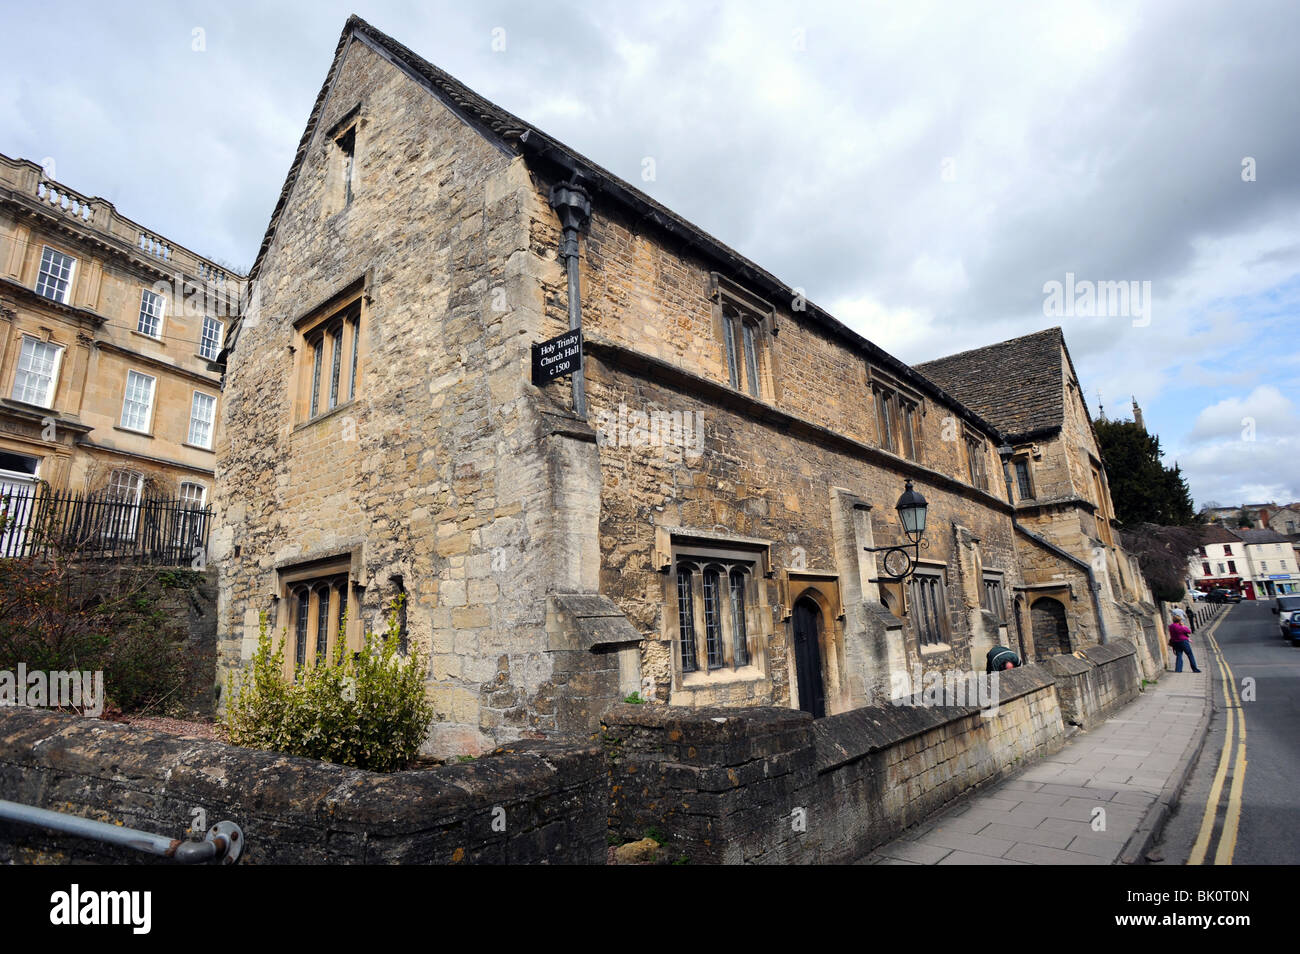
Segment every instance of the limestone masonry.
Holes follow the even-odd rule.
[[[605,711],[628,696],[685,707],[778,706],[829,716],[889,702],[894,672],[984,668],[985,652],[999,642],[1035,661],[1127,639],[1145,676],[1162,667],[1163,625],[1134,560],[1118,547],[1109,492],[1081,387],[1059,328],[911,369],[870,343],[766,272],[609,173],[484,99],[355,17],[347,23],[252,271],[249,299],[230,335],[217,448],[213,557],[220,564],[218,677],[225,686],[252,655],[262,614],[285,639],[287,665],[310,662],[341,638],[353,645],[403,596],[405,639],[432,659],[428,692],[438,711],[426,745],[433,754],[477,753],[505,741],[595,732]],[[530,346],[568,330],[571,301],[552,190],[560,184],[591,202],[578,235],[587,417],[573,413],[573,378],[532,385]],[[890,580],[872,548],[906,543],[894,506],[909,479],[930,505],[916,572],[903,581]]]

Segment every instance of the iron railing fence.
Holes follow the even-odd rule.
[[[144,494],[136,499],[125,499],[111,491],[85,492],[57,491],[39,482],[0,485],[0,559],[46,558],[55,553],[81,558],[166,566],[202,565],[212,518],[212,509],[181,498]]]

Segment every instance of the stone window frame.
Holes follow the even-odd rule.
[[[294,356],[293,399],[295,428],[304,427],[323,419],[352,404],[361,393],[365,356],[365,331],[368,319],[372,273],[367,272],[321,304],[307,312],[293,323],[293,342],[291,346]]]
[[[366,124],[364,104],[358,102],[330,127],[323,138],[326,162],[328,205],[332,215],[348,210],[356,195],[356,165],[358,146],[362,130]]]
[[[876,412],[875,419],[877,443],[880,448],[908,460],[921,463],[923,446],[921,420],[926,410],[925,400],[920,394],[874,366],[868,365],[868,380]]]
[[[278,568],[276,580],[277,612],[281,604],[285,607],[284,620],[280,628],[279,647],[283,652],[283,673],[287,679],[296,680],[300,668],[313,666],[320,658],[320,637],[325,636],[324,659],[333,660],[340,634],[337,625],[340,613],[346,609],[345,630],[342,634],[345,651],[360,651],[362,639],[360,585],[357,580],[355,553],[307,561]],[[321,629],[321,596],[326,597],[325,629]]]
[[[967,460],[967,475],[971,486],[987,493],[991,491],[991,483],[988,465],[988,455],[987,442],[984,435],[969,427],[963,427],[963,443],[965,447]]]
[[[193,389],[192,393],[191,408],[185,445],[209,451],[214,450],[218,399],[216,395],[200,389]],[[197,412],[201,404],[201,398],[209,399],[211,416],[206,420],[198,416]],[[196,439],[196,424],[205,425],[207,429],[207,441],[203,442]]]
[[[982,574],[981,587],[981,609],[991,613],[1001,625],[1006,625],[1009,620],[1006,580],[1004,571],[985,569]]]
[[[59,342],[53,338],[47,329],[41,329],[46,332],[43,336],[21,331],[17,334],[18,348],[12,378],[8,391],[12,400],[35,407],[52,408],[56,397],[59,383],[59,377],[68,346]],[[23,368],[23,357],[27,338],[36,345],[55,349],[51,366],[44,403],[32,403],[19,396],[19,375],[34,376],[30,362],[27,368]],[[24,378],[24,392],[28,389]]]
[[[756,681],[767,677],[767,656],[765,645],[764,613],[770,615],[764,579],[770,576],[770,546],[769,542],[671,533],[667,541],[661,542],[659,555],[665,574],[664,636],[672,645],[673,689],[705,687],[724,683]],[[710,648],[710,621],[705,586],[706,574],[715,574],[720,587],[715,593],[717,644]],[[682,627],[682,609],[689,603],[691,614],[690,626]],[[735,600],[738,581],[743,598],[738,615]],[[743,615],[743,642],[736,625]]]
[[[907,582],[907,614],[917,638],[920,650],[948,649],[952,645],[954,633],[947,602],[947,564],[916,564],[911,577]]]
[[[1016,491],[1018,499],[1023,501],[1036,499],[1029,452],[1012,456],[1012,477],[1016,485]]]
[[[718,272],[710,272],[709,296],[713,304],[715,333],[721,345],[730,388],[757,400],[773,403],[778,398],[776,358],[770,342],[778,333],[774,306]]]
[[[124,387],[122,409],[118,426],[121,430],[151,436],[158,402],[159,377],[128,367]],[[131,383],[133,374],[150,382],[143,426],[135,427],[132,423],[128,423],[127,412],[129,403],[133,408],[141,403],[137,400],[133,400]]]
[[[1095,512],[1094,516],[1100,538],[1105,545],[1110,546],[1114,545],[1113,533],[1110,525],[1110,515],[1107,505],[1109,496],[1104,464],[1095,456],[1089,452],[1087,456],[1094,491],[1097,497]]]
[[[225,338],[225,325],[220,319],[204,314],[198,351],[198,355],[208,360],[215,361],[219,357]],[[208,331],[213,325],[217,330],[215,335],[209,335]]]
[[[37,265],[37,273],[33,288],[37,295],[62,304],[71,305],[77,276],[78,258],[70,253],[51,245],[43,243],[41,257]],[[56,255],[66,260],[67,270],[66,276],[49,271],[47,258]],[[58,291],[58,283],[64,283],[61,294],[48,294],[50,290]],[[64,263],[60,262],[58,267],[61,274]]]
[[[148,288],[142,288],[141,293],[141,301],[136,330],[137,333],[156,341],[163,341],[164,335],[166,304],[166,300],[164,296]],[[156,330],[151,332],[147,330],[151,323],[156,323]]]

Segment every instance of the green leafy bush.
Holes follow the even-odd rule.
[[[403,769],[417,754],[434,712],[424,693],[425,667],[414,651],[406,657],[398,652],[400,602],[389,609],[387,632],[378,635],[367,631],[362,651],[349,653],[340,637],[333,658],[297,669],[293,682],[283,676],[283,637],[274,651],[264,616],[260,622],[258,648],[227,709],[225,724],[231,743],[247,747],[275,751],[377,771]]]

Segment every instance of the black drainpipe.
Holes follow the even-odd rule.
[[[567,261],[569,326],[570,330],[581,330],[581,307],[579,273],[579,234],[589,222],[591,210],[590,196],[581,176],[575,173],[569,181],[556,184],[550,191],[550,205],[558,213],[563,229],[563,239],[559,252]],[[580,359],[579,369],[572,374],[573,408],[576,415],[585,420],[587,416],[585,388],[585,376]]]
[[[1089,589],[1098,625],[1099,643],[1106,644],[1109,640],[1099,596],[1100,588],[1091,565],[1021,525],[1016,518],[1011,488],[1012,484],[1009,466],[1013,448],[1004,444],[997,449],[1001,460],[1008,503],[1012,506],[1011,521],[1014,529],[1058,556],[1084,570],[1087,575]]]

